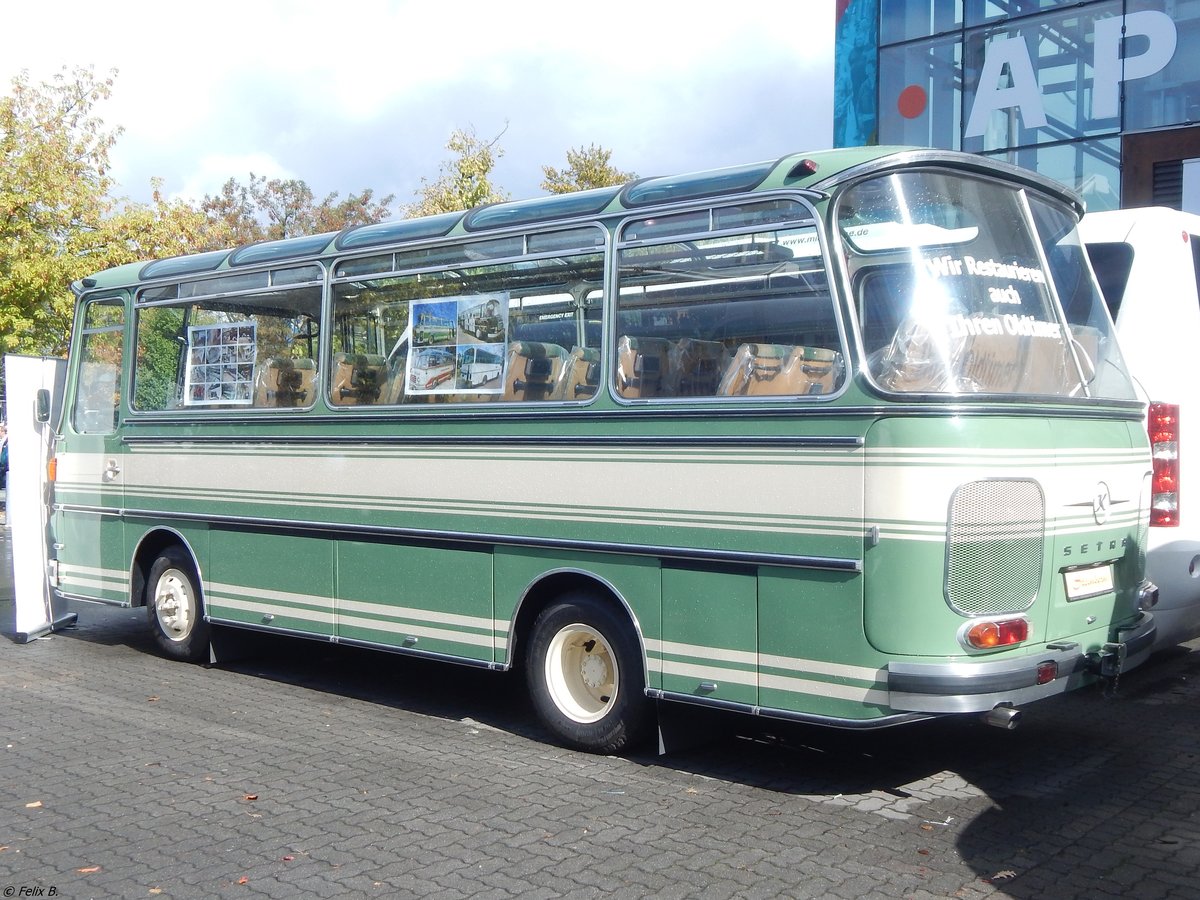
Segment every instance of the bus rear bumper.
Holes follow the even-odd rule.
[[[964,713],[985,712],[999,705],[1022,705],[1080,687],[1099,676],[1114,677],[1139,665],[1147,658],[1154,644],[1156,629],[1152,614],[1143,612],[1138,620],[1117,632],[1117,639],[1102,646],[1098,652],[1085,653],[1077,642],[1066,641],[1048,643],[1038,654],[983,662],[925,663],[895,662],[887,666],[889,705],[893,710],[935,713]]]

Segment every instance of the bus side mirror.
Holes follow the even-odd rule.
[[[51,405],[50,400],[50,394],[48,390],[44,388],[36,391],[35,410],[35,418],[38,423],[44,424],[49,422]]]

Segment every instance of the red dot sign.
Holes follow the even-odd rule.
[[[904,118],[913,119],[924,113],[927,105],[927,96],[925,90],[917,85],[909,85],[900,93],[897,103],[898,110]]]

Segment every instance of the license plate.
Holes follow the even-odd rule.
[[[1089,598],[1113,592],[1114,588],[1113,567],[1111,563],[1104,565],[1072,570],[1064,572],[1066,594],[1068,601],[1072,601]]]

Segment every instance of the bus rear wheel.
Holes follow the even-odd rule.
[[[177,547],[167,548],[155,561],[147,578],[145,601],[150,628],[159,650],[168,657],[189,662],[199,662],[207,658],[210,629],[204,618],[203,602],[198,587],[198,579],[193,566],[185,553]]]
[[[588,752],[615,753],[633,748],[648,735],[653,719],[653,706],[644,693],[645,683],[640,651],[632,626],[625,617],[590,595],[580,593],[567,596],[543,610],[534,622],[526,670],[531,698],[541,722],[564,744]]]

